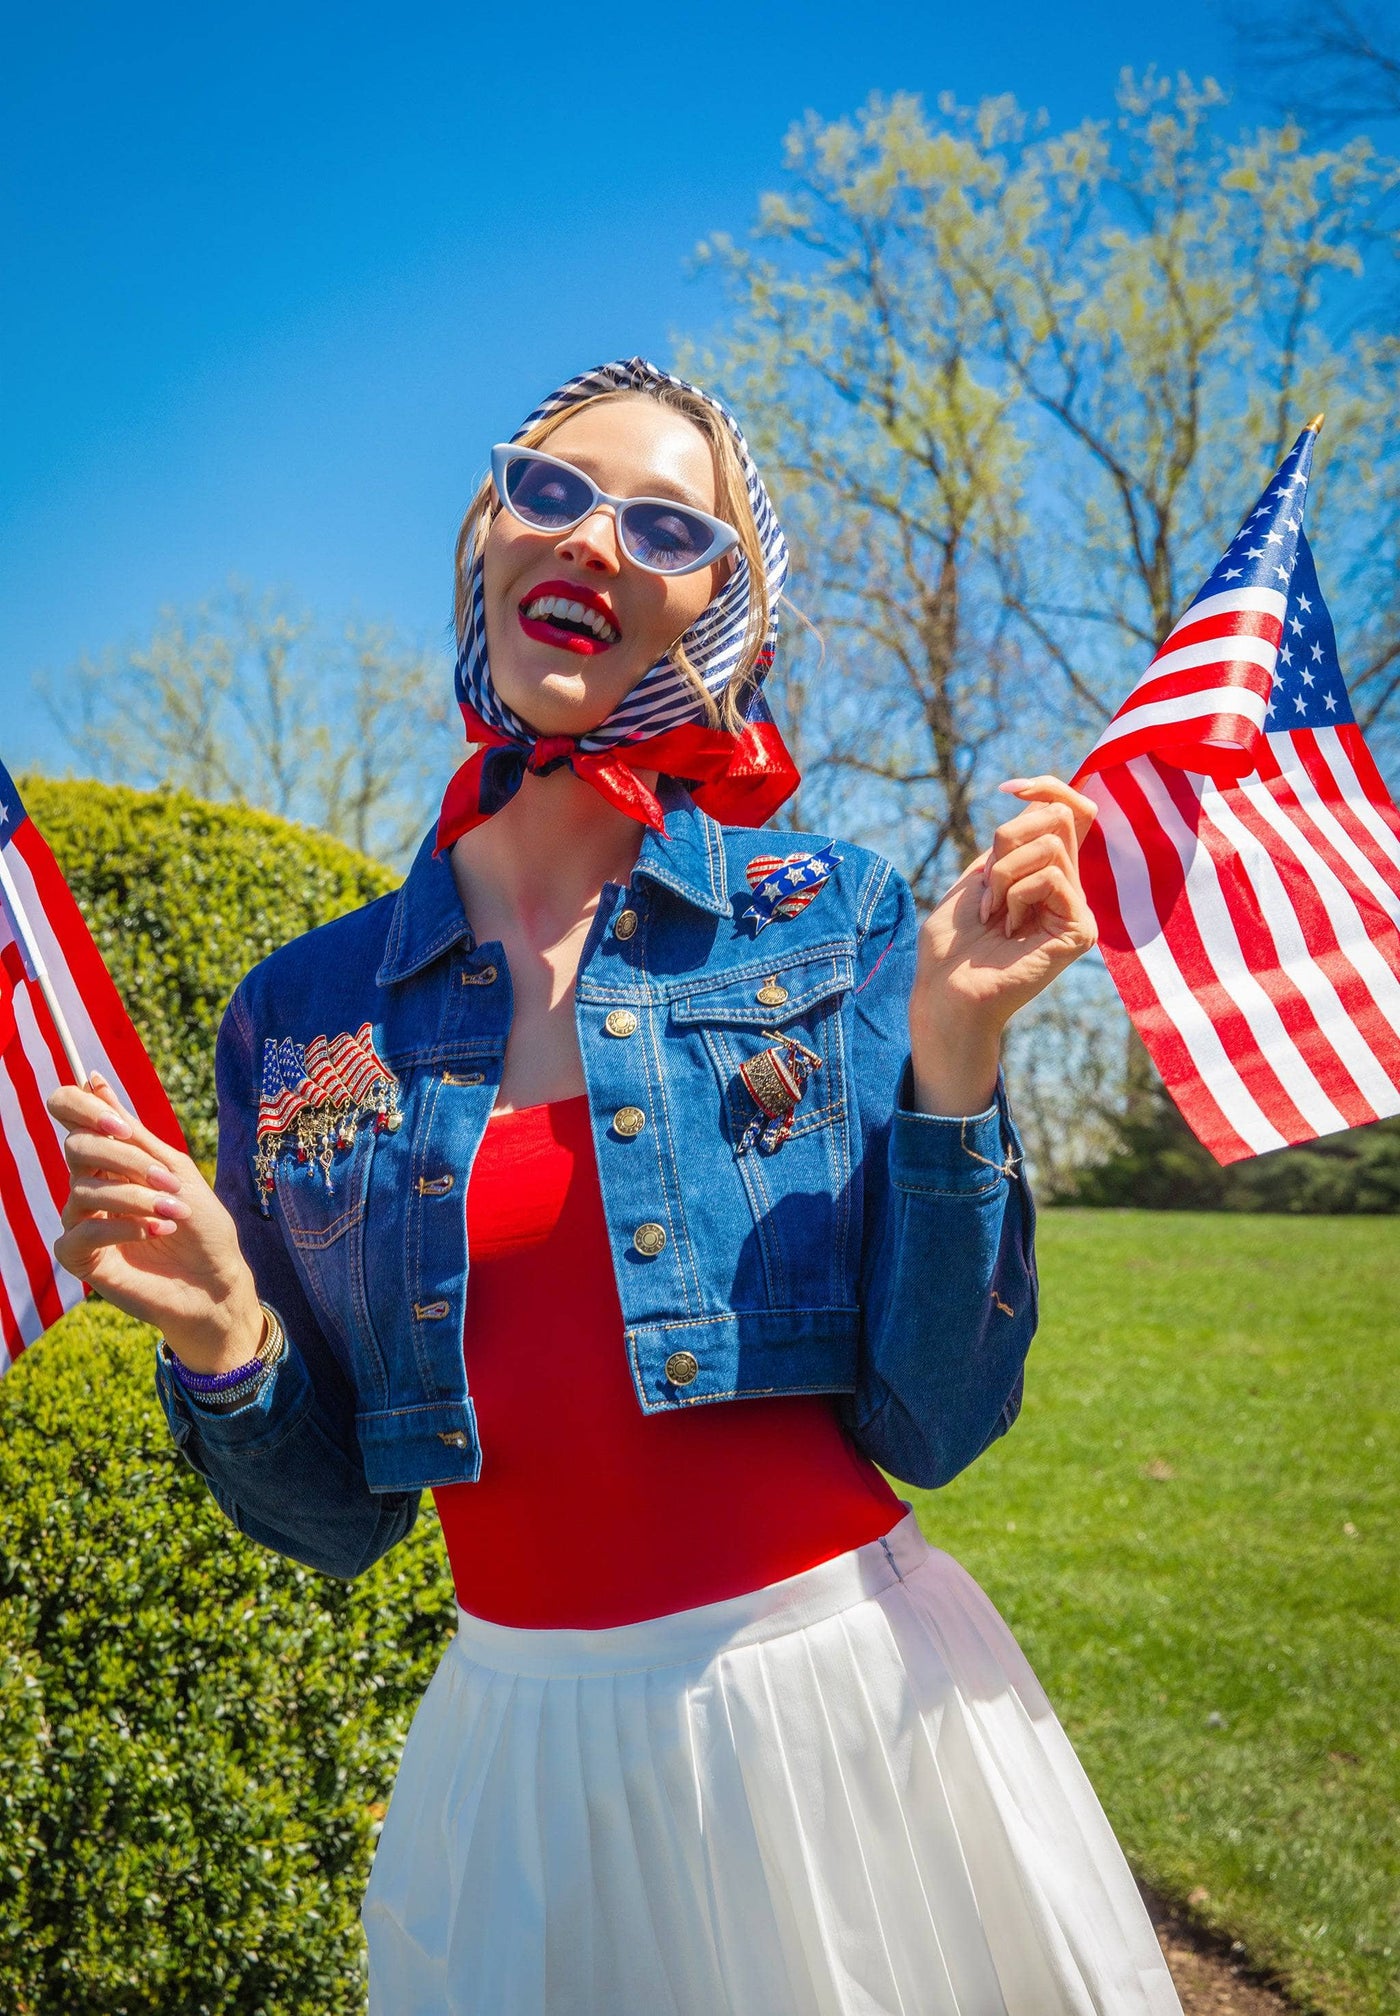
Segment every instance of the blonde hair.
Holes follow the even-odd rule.
[[[738,732],[745,726],[739,702],[766,639],[771,615],[762,546],[743,467],[734,441],[721,415],[695,394],[676,386],[608,391],[581,400],[541,419],[521,435],[519,445],[539,448],[566,420],[589,408],[629,398],[646,398],[687,418],[699,429],[710,447],[716,476],[716,515],[735,528],[748,569],[748,606],[743,651],[717,703],[678,641],[669,654],[703,704],[706,725]],[[462,522],[455,548],[455,625],[459,651],[465,643],[473,572],[500,504],[489,476],[473,497]]]

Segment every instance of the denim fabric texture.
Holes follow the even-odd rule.
[[[988,1111],[963,1121],[908,1111],[908,1006],[918,928],[910,890],[883,858],[840,841],[836,870],[805,910],[755,933],[746,865],[758,854],[818,852],[824,837],[718,826],[677,786],[665,786],[666,834],[647,832],[629,886],[606,885],[578,968],[576,1016],[632,1382],[645,1414],[763,1395],[833,1392],[856,1445],[898,1477],[925,1487],[947,1483],[1015,1419],[1037,1307],[1032,1206],[1003,1087]],[[295,1559],[345,1578],[363,1570],[411,1527],[424,1486],[475,1480],[483,1458],[462,1348],[468,1273],[464,1194],[501,1075],[512,1010],[511,979],[500,943],[478,943],[430,832],[400,890],[281,947],[239,983],[217,1039],[218,1193],[233,1215],[261,1296],[282,1318],[288,1350],[247,1406],[221,1412],[200,1408],[157,1355],[157,1388],[175,1440],[241,1530]],[[365,1023],[398,1084],[402,1123],[392,1130],[363,1125],[325,1170],[284,1148],[268,1195],[253,1170],[263,1044],[357,1031]],[[743,1144],[756,1108],[739,1069],[780,1032],[821,1056],[781,1145]],[[568,1406],[573,1367],[555,1356],[539,1364],[540,1406]]]

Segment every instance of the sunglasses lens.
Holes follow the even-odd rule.
[[[672,571],[692,565],[706,553],[714,542],[711,528],[702,520],[682,507],[646,502],[625,504],[618,518],[623,546],[633,559],[657,571]]]
[[[587,513],[592,502],[591,488],[577,473],[521,455],[508,461],[505,470],[505,487],[510,507],[522,520],[542,530],[561,529],[575,523]]]

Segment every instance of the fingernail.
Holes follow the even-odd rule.
[[[117,1138],[130,1138],[133,1130],[129,1122],[119,1114],[104,1114],[95,1123],[98,1131]]]
[[[997,788],[1003,792],[1013,793],[1024,788],[1029,780],[1022,778],[1004,780]]]
[[[91,1071],[88,1080],[90,1086],[99,1090],[108,1089],[108,1081],[98,1071]]]
[[[150,1187],[164,1191],[179,1194],[180,1190],[180,1179],[163,1165],[151,1164],[146,1173],[146,1181]]]
[[[159,1196],[152,1207],[154,1213],[159,1217],[180,1220],[188,1218],[191,1214],[191,1206],[180,1198]]]
[[[147,1228],[149,1236],[157,1237],[171,1234],[178,1229],[177,1223],[161,1218],[154,1218],[148,1222]]]
[[[983,894],[979,906],[979,920],[985,924],[989,919],[991,903],[990,890]]]

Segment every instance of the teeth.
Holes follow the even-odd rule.
[[[531,620],[564,620],[591,630],[602,642],[615,642],[619,634],[609,620],[601,611],[584,605],[576,601],[554,596],[539,596],[526,605],[524,613]]]

